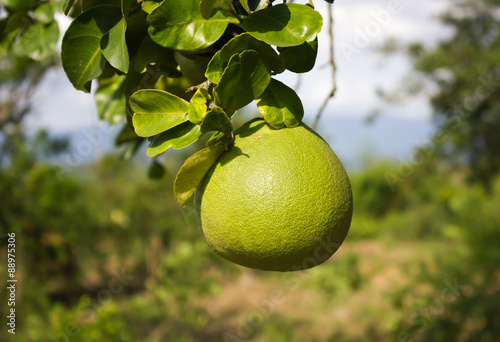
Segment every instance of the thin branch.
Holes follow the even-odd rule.
[[[300,88],[302,84],[302,74],[298,74],[297,76],[296,83],[293,89],[294,89],[296,93],[298,93]]]
[[[199,88],[203,88],[207,90],[208,91],[210,87],[211,87],[213,83],[209,80],[208,79],[202,83],[191,87],[186,90],[186,93],[195,91],[199,89]]]
[[[333,16],[333,4],[328,4],[328,10],[329,28],[328,26],[330,41],[330,57],[329,64],[331,65],[332,75],[332,89],[324,101],[318,112],[314,121],[311,127],[315,131],[322,114],[330,100],[334,97],[337,89],[336,76],[336,68],[334,52],[334,31],[333,27],[334,23]]]

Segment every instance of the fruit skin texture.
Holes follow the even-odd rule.
[[[346,171],[335,153],[323,139],[303,123],[295,128],[272,129],[262,120],[247,123],[235,131],[235,142],[217,161],[207,173],[195,192],[195,206],[205,240],[215,253],[225,259],[250,268],[275,271],[294,271],[313,267],[325,261],[335,252],[346,237],[351,222],[353,206],[351,187]]]

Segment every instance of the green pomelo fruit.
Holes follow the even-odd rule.
[[[272,129],[263,120],[249,122],[235,131],[234,143],[217,161],[207,173],[197,189],[195,196],[195,205],[205,240],[215,253],[223,258],[238,264],[256,269],[278,271],[291,271],[311,268],[324,262],[338,249],[346,237],[351,222],[353,207],[350,183],[344,167],[330,146],[317,134],[304,124],[294,128]]]

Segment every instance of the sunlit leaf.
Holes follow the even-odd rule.
[[[209,64],[206,71],[206,77],[215,84],[219,83],[228,62],[233,55],[248,50],[253,50],[259,53],[261,59],[270,71],[280,73],[284,71],[284,65],[274,49],[267,44],[254,38],[246,32],[237,36],[232,39],[226,44],[214,55]]]
[[[188,102],[176,96],[161,90],[139,90],[132,95],[129,100],[130,106],[133,112],[132,122],[137,135],[144,137],[149,137],[168,130],[187,121],[188,121]]]
[[[259,57],[258,53],[252,50],[248,50],[242,53],[234,55],[230,60],[226,69],[219,83],[215,89],[215,103],[223,109],[230,118],[239,109],[250,103],[256,98],[261,95],[269,83],[271,78],[269,72]]]
[[[112,66],[122,72],[127,73],[129,68],[129,55],[125,38],[126,28],[127,30],[127,24],[125,18],[123,18],[107,32],[103,36],[101,40],[101,45],[102,53]]]
[[[229,18],[221,12],[217,12],[210,20],[203,18],[199,5],[199,0],[185,0],[181,1],[173,0],[166,0],[148,16],[149,30],[150,35],[155,42],[161,45],[175,50],[186,51],[195,51],[204,49],[210,46],[221,37],[230,21],[234,21],[234,18]]]
[[[101,50],[101,40],[105,33],[112,29],[122,18],[122,14],[119,7],[103,5],[99,5],[88,10],[79,15],[71,24],[65,34],[62,44],[62,64],[67,76],[76,89],[90,92],[90,81],[100,76],[104,68],[105,60]]]
[[[75,0],[65,0],[63,7],[64,14],[66,15],[70,12],[71,8],[75,2]]]
[[[200,125],[196,125],[189,122],[186,122],[175,127],[152,138],[148,148],[146,152],[147,156],[152,157],[164,152],[170,148],[179,149],[186,147],[197,141],[202,135],[200,128]]]
[[[322,18],[320,14],[307,5],[295,4],[280,4],[275,6],[269,7],[253,13],[246,18],[242,24],[243,28],[254,37],[269,44],[282,47],[299,45],[305,42],[314,40],[321,29],[322,25]]]
[[[249,13],[253,12],[251,11],[256,11],[261,9],[267,4],[267,0],[239,0],[239,2],[245,10]]]
[[[274,79],[272,79],[269,85],[259,98],[256,101],[257,105],[265,120],[272,126],[276,128],[280,128],[284,126],[291,127],[299,125],[304,114],[303,106],[300,99],[293,89]]]
[[[200,9],[202,16],[206,19],[208,19],[212,17],[216,12],[221,10],[224,11],[230,11],[232,2],[232,0],[201,0],[200,3]]]
[[[230,133],[233,131],[233,127],[227,115],[223,110],[223,109],[215,105],[205,116],[201,125],[201,132],[205,133],[209,131],[218,131],[226,133]]]
[[[195,93],[191,99],[189,105],[188,113],[190,122],[197,124],[202,122],[207,110],[207,104],[210,99],[210,96],[208,92],[205,88],[199,88]]]
[[[116,76],[100,80],[98,90],[96,91],[95,98],[97,106],[99,118],[113,124],[123,121],[126,115],[125,85],[126,75]]]
[[[195,191],[197,187],[208,171],[221,155],[224,153],[225,149],[222,144],[217,144],[206,148],[196,153],[187,159],[177,174],[174,184],[174,193],[177,201],[180,206],[185,207]]]
[[[156,8],[160,6],[161,2],[162,1],[153,1],[145,0],[147,1],[142,1],[141,5],[144,12],[149,14],[153,12]]]

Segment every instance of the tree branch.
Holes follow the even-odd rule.
[[[333,4],[328,4],[328,19],[329,25],[328,29],[330,39],[329,44],[330,42],[330,55],[329,64],[331,65],[332,75],[332,89],[324,101],[318,112],[314,121],[311,127],[315,131],[322,114],[330,100],[334,97],[337,89],[336,76],[336,68],[334,52],[334,31],[333,27],[334,23],[333,16]]]

